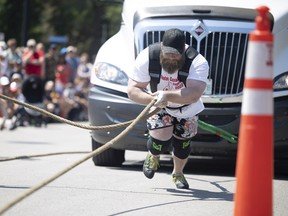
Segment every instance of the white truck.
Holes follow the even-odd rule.
[[[122,21],[120,30],[103,44],[96,57],[91,78],[91,87],[89,95],[89,120],[92,125],[108,125],[134,119],[144,107],[129,100],[126,93],[128,77],[133,67],[133,63],[139,52],[151,44],[160,41],[165,30],[176,27],[184,31],[187,44],[191,45],[201,53],[207,60],[210,66],[209,75],[209,82],[205,94],[202,98],[206,107],[199,117],[202,121],[209,123],[236,135],[238,134],[241,111],[241,105],[249,32],[255,29],[256,7],[263,5],[268,6],[270,10],[271,30],[274,35],[274,102],[275,118],[274,122],[275,150],[275,159],[287,160],[288,154],[288,30],[288,5],[286,0],[263,1],[257,0],[244,1],[238,0],[227,1],[221,0],[202,0],[198,2],[191,0],[144,0],[127,0],[123,2]],[[144,120],[125,138],[121,140],[112,148],[93,158],[95,165],[120,166],[124,160],[124,150],[146,150],[147,131]],[[201,129],[193,140],[192,155],[205,155],[235,157],[237,150],[237,144],[233,144],[222,138]],[[119,134],[123,128],[91,132],[93,150],[104,144]]]

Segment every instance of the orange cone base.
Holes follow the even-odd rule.
[[[237,185],[235,197],[235,204],[234,215],[237,216],[272,216],[272,190],[273,168],[273,116],[253,116],[241,115],[241,121],[237,161],[237,168],[236,172],[237,180]]]

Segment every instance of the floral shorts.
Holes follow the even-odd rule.
[[[180,118],[174,117],[167,113],[165,109],[162,109],[161,111],[147,119],[147,128],[150,130],[158,129],[167,127],[174,126],[173,134],[179,137],[186,138],[191,138],[197,134],[198,120],[198,116],[195,116],[187,118]]]

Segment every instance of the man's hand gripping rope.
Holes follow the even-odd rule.
[[[155,96],[156,101],[154,105],[156,107],[160,108],[164,108],[166,107],[168,102],[165,94],[164,91],[158,91],[154,93],[151,95]]]

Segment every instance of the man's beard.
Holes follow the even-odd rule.
[[[184,64],[185,60],[184,56],[179,60],[174,59],[170,59],[164,58],[164,57],[161,51],[160,56],[160,63],[163,69],[170,74],[172,74],[179,70],[180,69],[181,69]]]

